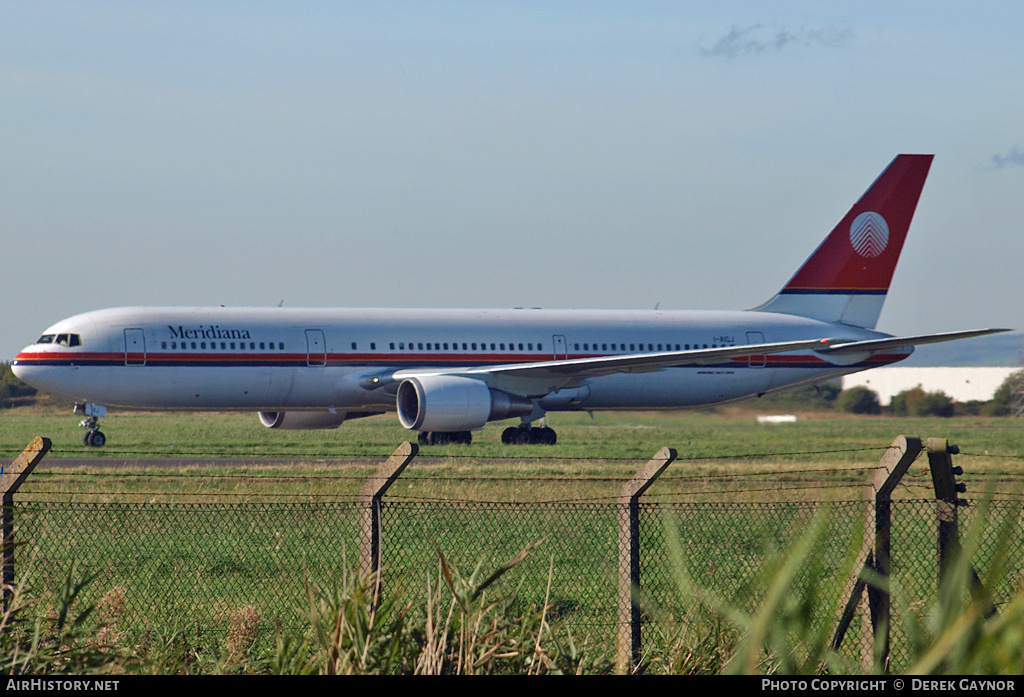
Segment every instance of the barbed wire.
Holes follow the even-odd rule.
[[[304,460],[346,460],[387,459],[393,451],[394,443],[380,444],[392,450],[378,454],[369,453],[364,449],[359,452],[315,451],[286,452],[278,451],[255,452],[251,449],[239,448],[211,450],[207,449],[179,450],[133,448],[120,450],[105,448],[99,453],[89,448],[51,448],[49,455],[59,460],[78,458],[103,461],[110,460],[112,465],[119,458],[150,458],[155,459],[225,457],[232,459],[285,461]],[[591,461],[606,462],[631,462],[651,455],[647,454],[612,457],[588,455],[551,455],[547,454],[505,455],[483,455],[471,453],[432,452],[421,450],[418,457],[425,459],[496,461],[528,461],[537,460],[561,462]],[[883,451],[893,446],[863,446],[829,449],[686,455],[677,455],[676,461],[724,460],[827,455],[857,452]],[[15,457],[21,453],[21,449],[0,449],[0,454]],[[677,453],[683,451],[677,447]]]

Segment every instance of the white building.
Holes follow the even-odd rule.
[[[878,394],[880,403],[884,405],[890,404],[893,396],[903,391],[920,387],[926,392],[943,392],[957,402],[987,401],[992,399],[996,391],[1010,374],[1022,369],[1018,367],[890,367],[878,368],[842,377],[842,389],[860,386],[866,387]]]

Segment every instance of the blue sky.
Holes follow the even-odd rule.
[[[0,198],[6,284],[0,312],[0,359],[8,360],[54,321],[87,310],[120,305],[487,306],[743,309],[771,297],[897,152],[928,152],[937,155],[878,328],[896,334],[995,326],[1024,329],[1024,306],[1017,284],[1024,252],[1024,43],[1024,3],[884,2],[640,2],[59,2],[7,0],[0,7]]]

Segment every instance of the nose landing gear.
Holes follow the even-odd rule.
[[[88,446],[97,447],[101,447],[105,445],[106,439],[105,435],[99,430],[99,418],[106,416],[106,407],[94,404],[79,404],[75,406],[75,414],[84,414],[88,417],[81,421],[79,427],[88,428],[89,432],[83,437],[83,443]]]

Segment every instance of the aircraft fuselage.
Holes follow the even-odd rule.
[[[787,315],[761,312],[672,311],[339,309],[251,308],[121,308],[84,313],[53,325],[14,361],[18,376],[43,390],[78,401],[114,406],[171,409],[231,409],[266,411],[290,409],[394,410],[394,394],[366,382],[374,377],[408,369],[427,370],[546,362],[556,360],[694,350],[828,337],[855,340],[883,337],[879,332]],[[548,399],[547,411],[686,407],[718,403],[890,363],[910,353],[889,351],[849,365],[837,365],[810,351],[783,354],[735,356],[702,364],[605,375],[588,379],[585,397],[560,403],[555,395]],[[562,386],[540,378],[535,385],[514,388],[524,397],[543,398]],[[77,337],[72,347],[60,336]]]

